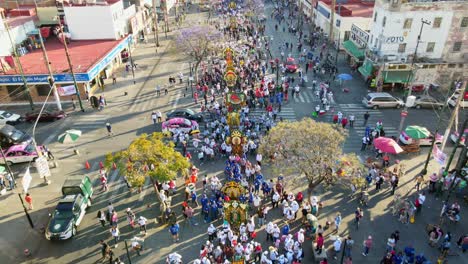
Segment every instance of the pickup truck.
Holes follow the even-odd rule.
[[[78,226],[84,217],[86,210],[91,204],[91,199],[93,192],[92,183],[88,176],[83,177],[73,177],[67,179],[62,187],[62,197],[55,208],[53,213],[50,214],[50,218],[45,231],[45,237],[49,240],[66,240],[76,235]]]

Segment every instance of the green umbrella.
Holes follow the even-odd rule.
[[[75,142],[81,135],[83,133],[79,130],[71,129],[73,130],[68,130],[64,133],[58,136],[58,142],[63,143]]]
[[[420,139],[429,137],[430,133],[425,127],[415,126],[409,126],[405,129],[405,132],[410,138],[415,139]]]

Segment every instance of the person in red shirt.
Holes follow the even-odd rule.
[[[347,117],[343,117],[341,121],[342,127],[345,128],[346,128],[347,123],[348,125],[348,121]]]
[[[28,192],[25,197],[25,201],[28,203],[29,209],[30,210],[34,209],[33,208],[33,201],[31,196]]]
[[[336,124],[338,123],[338,115],[334,115],[333,118],[333,123]]]
[[[316,239],[316,248],[317,254],[321,254],[322,252],[323,247],[324,243],[324,239],[322,234],[320,233],[319,233]]]

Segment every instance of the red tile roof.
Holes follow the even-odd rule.
[[[82,41],[72,41],[68,45],[71,60],[73,67],[74,73],[85,73],[95,64],[116,46],[122,40],[86,40]],[[64,46],[55,36],[51,36],[45,43],[46,48],[49,60],[51,63],[53,73],[66,73],[69,69]],[[32,52],[28,53],[20,58],[20,59],[25,75],[35,74],[47,74],[48,72],[44,60],[43,54],[41,49],[37,49]],[[17,72],[13,69],[5,74],[17,74]]]
[[[347,0],[346,3],[342,3],[341,6],[341,16],[344,17],[372,17],[374,5],[374,2],[367,2],[359,0]],[[330,8],[331,8],[331,0],[322,0],[319,2],[322,2]],[[338,2],[335,9],[337,13],[338,12],[339,6]]]

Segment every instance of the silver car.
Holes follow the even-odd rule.
[[[366,97],[363,98],[362,103],[363,103],[365,107],[370,108],[376,109],[381,108],[400,108],[404,106],[404,102],[400,99],[393,96],[387,93],[382,93],[376,92],[374,93],[368,93]]]
[[[414,107],[418,109],[422,108],[435,109],[443,109],[441,108],[445,105],[434,98],[430,96],[418,96],[415,101],[414,106]]]

